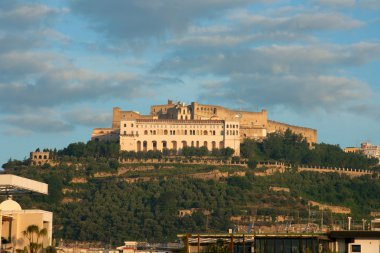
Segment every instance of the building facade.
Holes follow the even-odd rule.
[[[94,128],[91,139],[104,141],[120,141],[121,146],[121,150],[152,150],[156,149],[161,150],[164,148],[173,149],[180,149],[184,146],[205,146],[210,150],[215,147],[231,147],[238,151],[238,139],[242,140],[246,138],[261,140],[265,138],[269,133],[278,132],[283,132],[289,129],[297,134],[301,134],[310,145],[317,142],[317,131],[314,129],[291,125],[267,119],[267,111],[264,109],[258,112],[253,112],[236,110],[232,110],[221,106],[201,104],[193,101],[190,105],[180,102],[174,103],[169,99],[167,104],[151,106],[149,115],[142,115],[138,112],[134,111],[123,111],[117,107],[113,108],[112,128]],[[238,125],[238,129],[226,129],[230,124]],[[208,133],[215,130],[215,135],[205,135],[205,129]],[[239,135],[229,135],[230,131],[234,131]],[[142,131],[142,126],[148,127]],[[148,134],[144,134],[146,129]],[[129,125],[134,124],[133,128]],[[165,129],[168,131],[166,135]],[[202,128],[203,132],[199,132]]]
[[[122,120],[120,126],[120,149],[123,151],[141,151],[170,149],[180,151],[186,147],[205,147],[209,150],[225,148],[229,147],[235,150],[234,155],[239,156],[240,150],[239,121],[207,120],[184,120],[162,119],[132,119],[130,120]]]
[[[365,142],[361,144],[361,149],[362,153],[368,157],[369,158],[376,158],[380,160],[380,146],[374,145],[368,142]]]

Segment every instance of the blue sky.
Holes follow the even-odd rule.
[[[150,104],[164,104],[168,99],[216,104],[236,109],[251,110],[268,109],[270,119],[318,129],[319,141],[346,146],[355,146],[367,140],[380,145],[380,0],[315,0],[311,1],[207,0],[180,1],[176,0],[79,0],[31,1],[1,0],[0,5],[0,164],[11,158],[22,159],[37,148],[61,148],[72,142],[89,140],[93,127],[110,127],[112,106],[148,113]]]

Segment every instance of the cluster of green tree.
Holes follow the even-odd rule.
[[[27,166],[29,164],[29,160],[27,159],[25,159],[22,161],[10,158],[7,162],[2,165],[2,168],[6,169],[10,169],[16,167],[23,166],[21,165]]]
[[[121,151],[119,157],[122,159],[130,158],[131,159],[159,159],[163,157],[165,152],[162,152],[158,150],[154,151],[152,150],[150,150],[145,152],[139,151],[138,152],[132,151]],[[169,150],[168,151],[169,153]]]
[[[230,148],[231,147],[216,149],[214,149],[210,151],[205,147],[203,146],[201,147],[186,147],[182,149],[182,155],[186,156],[187,157],[201,157],[206,156],[223,157],[227,158],[232,157],[232,156],[234,153],[234,149]]]
[[[80,157],[98,157],[117,158],[119,155],[119,144],[115,142],[90,141],[86,143],[80,142],[70,144],[65,148],[52,154],[62,157],[63,156],[71,156],[79,158]]]
[[[54,237],[75,240],[94,240],[117,245],[126,240],[168,241],[175,239],[177,233],[218,232],[225,231],[232,226],[229,218],[234,215],[286,215],[307,217],[307,198],[324,203],[349,207],[354,211],[353,216],[366,215],[373,210],[380,210],[380,200],[376,195],[380,190],[380,182],[367,177],[353,179],[335,174],[301,173],[289,172],[266,177],[255,177],[253,173],[248,171],[246,177],[230,177],[224,181],[212,181],[184,178],[162,178],[158,181],[144,182],[129,184],[116,177],[109,177],[105,179],[98,179],[91,177],[87,177],[88,182],[84,184],[71,184],[72,177],[83,177],[101,169],[110,170],[111,160],[104,160],[101,164],[94,162],[85,165],[85,171],[78,171],[75,166],[63,168],[53,167],[49,170],[42,170],[36,171],[33,167],[14,170],[17,174],[49,183],[49,196],[28,196],[18,197],[18,201],[26,208],[32,206],[54,211]],[[178,210],[199,207],[199,211],[190,216],[178,217]],[[290,188],[291,193],[268,192],[269,186],[281,186]],[[62,202],[65,196],[81,200],[78,202]],[[72,189],[71,193],[62,194],[64,188]],[[210,211],[210,215],[206,215],[204,210]]]
[[[201,157],[210,156],[217,157],[230,158],[234,154],[234,150],[230,147],[218,149],[214,149],[210,151],[205,147],[184,147],[181,151],[180,155],[187,157]],[[157,150],[150,150],[145,152],[139,151],[140,152],[130,151],[124,151],[120,152],[120,158],[127,158],[146,159],[150,159],[154,158],[159,159],[165,157],[177,155],[178,151],[171,149],[164,149],[163,151]]]
[[[280,161],[296,165],[300,164],[318,166],[325,166],[347,168],[367,169],[372,168],[378,165],[378,159],[374,158],[368,158],[362,154],[350,153],[346,153],[337,145],[332,145],[323,143],[319,144],[315,144],[312,148],[309,148],[308,144],[302,136],[288,130],[283,133],[269,133],[267,138],[261,142],[254,141],[246,138],[241,145],[241,156],[247,158],[252,161]]]

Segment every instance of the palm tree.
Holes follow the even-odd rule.
[[[38,250],[43,247],[43,243],[40,243],[39,240],[47,235],[47,229],[45,228],[40,229],[38,225],[30,225],[22,232],[23,236],[27,238],[29,242],[29,252],[32,253],[38,253]]]

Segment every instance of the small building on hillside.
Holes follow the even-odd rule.
[[[32,165],[42,165],[50,162],[50,152],[46,151],[40,152],[42,151],[37,151],[33,152],[30,152],[30,160]]]

